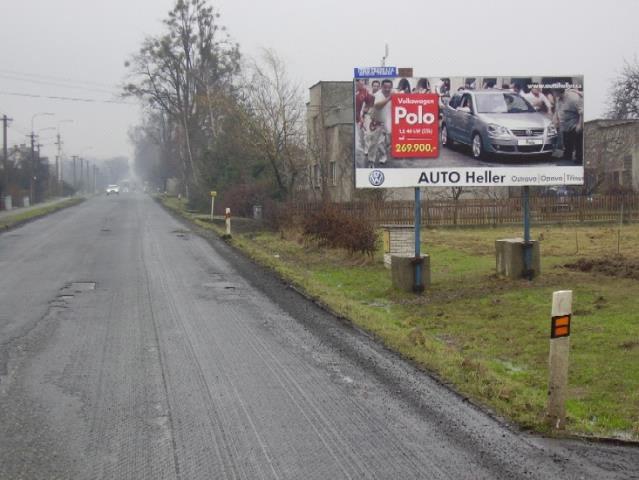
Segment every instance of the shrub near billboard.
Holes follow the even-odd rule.
[[[354,89],[355,127],[354,163],[356,188],[386,188],[430,186],[468,186],[582,185],[584,177],[583,160],[583,76],[546,76],[398,77],[396,67],[372,67],[364,69],[355,69]]]

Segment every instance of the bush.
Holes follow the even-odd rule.
[[[216,213],[223,214],[226,207],[231,208],[231,212],[233,216],[245,217],[248,218],[252,217],[252,209],[254,205],[264,205],[270,201],[270,191],[267,185],[257,184],[240,184],[238,185],[233,185],[221,192],[220,198],[216,199],[215,206]]]
[[[303,222],[303,236],[316,242],[321,246],[332,248],[343,248],[353,253],[364,253],[372,257],[375,253],[377,238],[373,224],[366,219],[353,217],[343,213],[331,205],[327,205],[317,212],[310,214]]]
[[[291,203],[281,202],[271,199],[267,199],[263,204],[263,220],[265,225],[274,231],[281,231],[292,228],[296,225],[296,219],[290,214],[294,210]]]

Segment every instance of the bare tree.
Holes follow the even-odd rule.
[[[267,161],[274,178],[278,197],[285,198],[291,194],[304,166],[304,108],[299,85],[292,81],[287,73],[285,65],[275,52],[267,49],[263,51],[260,61],[251,62],[246,80],[242,100],[246,114],[245,122],[249,129],[246,140],[252,142],[255,148],[260,151]]]
[[[167,31],[163,36],[146,38],[139,52],[125,64],[130,70],[131,82],[125,86],[125,94],[136,96],[147,101],[150,107],[165,112],[177,128],[176,134],[181,146],[182,175],[188,197],[191,187],[197,186],[201,176],[202,153],[207,144],[207,136],[213,132],[215,122],[211,99],[218,92],[227,92],[232,79],[239,69],[239,46],[231,41],[224,27],[217,25],[219,14],[203,0],[177,0],[164,23]]]
[[[624,61],[624,66],[620,74],[614,82],[612,90],[609,97],[609,108],[607,113],[607,117],[613,119],[639,119],[639,62],[636,57],[633,62]]]
[[[149,181],[165,190],[168,178],[179,176],[180,166],[178,160],[178,146],[175,137],[177,130],[166,113],[162,111],[147,109],[143,117],[142,123],[129,129],[129,138],[134,147],[134,163],[136,173],[145,180]]]

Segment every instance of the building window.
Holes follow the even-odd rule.
[[[620,172],[618,171],[614,171],[613,173],[612,171],[612,176],[611,183],[613,187],[618,187],[621,185],[620,178]]]
[[[317,162],[313,167],[314,169],[314,173],[313,177],[314,185],[315,188],[320,188],[321,184],[321,175],[320,166]]]
[[[332,161],[330,162],[329,173],[329,182],[331,186],[336,186],[337,184],[337,163],[336,161]]]

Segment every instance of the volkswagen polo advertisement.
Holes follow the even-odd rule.
[[[410,77],[397,75],[401,70],[394,67],[355,68],[354,89],[354,161],[356,188],[383,188],[441,186],[469,186],[582,185],[584,176],[583,159],[584,93],[582,75],[554,76],[520,76]]]

